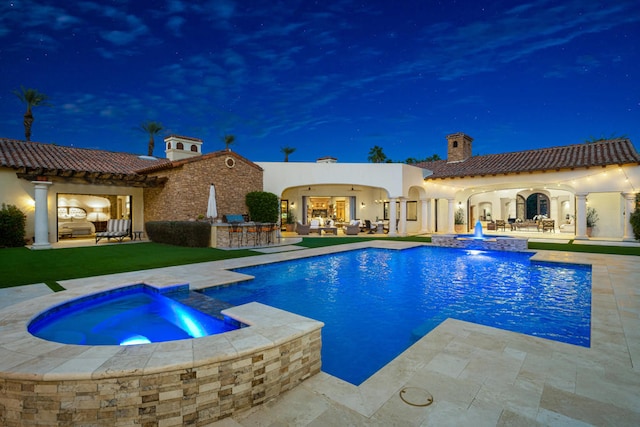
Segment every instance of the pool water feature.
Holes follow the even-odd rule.
[[[432,247],[420,247],[406,250],[368,249],[239,269],[235,271],[255,276],[254,280],[231,286],[209,288],[203,293],[235,305],[256,301],[324,322],[322,356],[322,370],[357,386],[448,317],[582,346],[590,346],[591,266],[534,262],[530,261],[531,253],[466,250]]]
[[[52,308],[40,314],[29,324],[28,329],[30,333],[40,338],[66,344],[91,345],[131,345],[195,338],[232,331],[241,327],[237,323],[213,317],[170,298],[172,294],[179,295],[185,294],[186,286],[178,287],[167,293],[161,293],[143,284],[138,284],[77,299]]]

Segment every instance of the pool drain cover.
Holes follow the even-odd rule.
[[[421,407],[425,407],[431,405],[433,402],[433,396],[427,391],[423,389],[415,387],[406,387],[401,390],[399,394],[401,399],[406,403],[412,406]]]

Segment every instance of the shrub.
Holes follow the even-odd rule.
[[[278,221],[279,213],[279,199],[275,194],[268,192],[257,191],[255,192],[251,192],[246,195],[245,201],[252,221],[268,223],[275,223]]]
[[[640,240],[640,195],[636,195],[636,207],[633,213],[630,214],[629,220],[632,226],[633,232],[634,232],[634,236],[636,240]]]
[[[26,215],[14,205],[7,205],[3,203],[0,212],[0,247],[19,247],[25,245],[25,235]]]
[[[208,222],[182,221],[154,221],[145,223],[146,233],[150,240],[154,242],[189,247],[206,247],[210,246],[211,227]]]

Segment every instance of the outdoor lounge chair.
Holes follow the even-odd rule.
[[[496,220],[495,223],[495,229],[498,230],[503,229],[501,230],[506,231],[506,225],[504,220]]]
[[[107,225],[107,229],[103,232],[99,232],[95,234],[96,238],[96,245],[102,238],[106,238],[109,242],[111,238],[118,239],[121,243],[126,236],[131,237],[130,228],[131,224],[131,220],[127,219],[109,219]]]

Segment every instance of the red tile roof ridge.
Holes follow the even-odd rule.
[[[434,172],[425,179],[504,174],[582,168],[597,166],[632,164],[640,164],[640,156],[629,139],[625,137],[594,142],[504,153],[474,156],[459,162],[449,162],[445,160],[419,163],[415,165]]]
[[[147,156],[129,153],[110,151],[99,149],[81,148],[59,145],[50,143],[30,142],[5,138],[0,138],[0,166],[17,169],[22,168],[38,168],[93,172],[102,172],[124,174],[133,174],[136,170],[145,168],[152,164],[160,164],[168,162],[168,159],[151,158]]]

